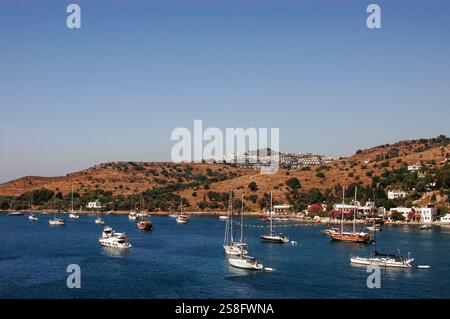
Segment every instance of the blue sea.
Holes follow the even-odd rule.
[[[275,222],[275,230],[285,232],[298,245],[260,243],[259,234],[265,231],[265,222],[250,218],[245,219],[244,236],[249,245],[249,254],[261,260],[265,267],[275,267],[275,272],[255,272],[231,268],[228,264],[222,248],[225,224],[216,217],[192,217],[188,224],[182,226],[169,217],[153,217],[154,231],[146,232],[138,230],[135,222],[129,221],[127,216],[102,216],[106,223],[118,231],[127,233],[134,247],[125,252],[102,248],[97,241],[104,226],[94,224],[95,216],[83,216],[76,220],[66,219],[66,226],[49,226],[48,221],[52,216],[39,216],[39,221],[31,223],[26,216],[16,217],[0,214],[0,298],[277,298],[450,298],[450,228],[436,228],[426,231],[410,226],[384,226],[382,231],[377,234],[377,250],[396,253],[399,248],[404,256],[410,252],[416,260],[414,270],[390,269],[381,271],[381,289],[368,289],[366,282],[369,275],[364,267],[351,266],[349,259],[351,254],[369,256],[374,246],[331,242],[327,236],[321,233],[326,225],[302,224],[295,222]],[[69,264],[79,264],[81,271],[81,289],[69,289],[66,284],[67,274],[66,269]],[[419,264],[432,266],[430,270],[417,270]]]

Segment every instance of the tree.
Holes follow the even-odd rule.
[[[325,178],[325,174],[323,172],[319,172],[315,175],[320,178]]]
[[[296,190],[301,188],[301,184],[299,179],[295,177],[291,178],[286,181],[286,185],[293,190]]]
[[[256,182],[253,181],[249,183],[248,186],[249,189],[254,192],[258,190],[258,186]]]
[[[392,219],[390,220],[397,221],[404,221],[405,219],[405,218],[402,213],[395,211],[393,213],[392,211],[390,218]]]

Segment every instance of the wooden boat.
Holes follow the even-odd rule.
[[[340,231],[331,231],[327,233],[330,238],[334,241],[348,242],[359,243],[373,243],[372,236],[369,234],[361,231],[356,233],[356,205],[355,203],[353,222],[353,232],[348,231],[344,231],[344,208],[342,208],[341,221],[341,227]],[[343,196],[342,207],[344,207],[345,201],[345,188],[343,188]],[[355,198],[354,202],[356,203],[357,195],[357,188],[355,188]]]

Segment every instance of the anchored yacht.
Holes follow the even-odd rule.
[[[278,243],[287,243],[289,242],[289,238],[285,235],[281,233],[274,233],[273,230],[273,221],[272,214],[273,210],[272,201],[272,192],[271,195],[271,200],[270,198],[271,204],[270,215],[269,220],[270,218],[270,230],[269,234],[262,234],[260,237],[263,242]]]
[[[132,247],[131,243],[129,242],[128,238],[125,233],[119,233],[114,231],[111,227],[107,226],[106,226],[103,231],[102,236],[103,237],[99,238],[99,242],[102,246],[106,247],[122,249],[128,249]]]
[[[235,258],[237,257],[231,257],[228,259],[231,266],[238,268],[250,270],[263,270],[264,268],[263,264],[261,264],[258,260],[253,257],[242,255],[242,256]]]

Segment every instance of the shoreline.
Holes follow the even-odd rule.
[[[289,221],[294,221],[314,224],[333,225],[339,225],[341,224],[340,220],[313,220],[315,219],[301,217],[295,214],[287,214],[275,219],[274,222]],[[416,226],[416,227],[425,225],[440,226],[450,226],[450,223],[444,223],[436,221],[431,223],[426,223],[394,222],[385,220],[383,225],[394,226]],[[76,211],[77,214],[81,216],[104,215],[114,215],[119,216],[128,215],[130,211],[104,211],[100,212],[90,211]],[[204,212],[192,211],[194,212],[183,212],[183,214],[192,216],[203,217],[212,217],[227,216],[229,212],[216,212],[212,211]],[[0,214],[8,214],[12,212],[19,212],[23,214],[34,213],[42,213],[42,211],[32,210],[1,210]],[[263,212],[245,212],[243,216],[249,217],[260,218],[267,217],[267,213]],[[144,212],[150,216],[168,216],[174,213],[172,212]],[[53,214],[64,215],[68,215],[69,212],[54,211],[50,210],[45,210],[45,213],[49,215]],[[362,225],[366,224],[364,220],[357,220],[356,225]],[[353,224],[353,221],[344,221],[345,225]],[[236,217],[239,214],[235,214]]]

